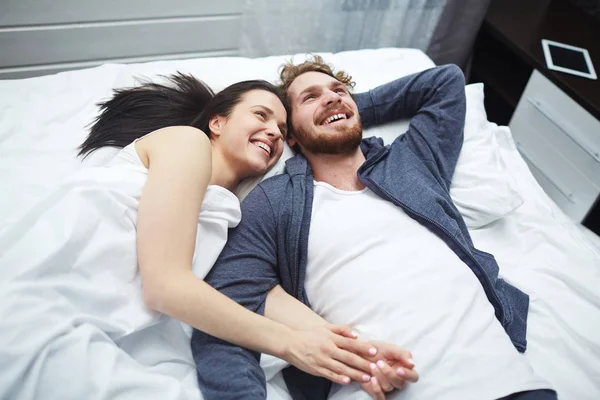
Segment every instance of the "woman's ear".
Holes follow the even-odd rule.
[[[216,116],[211,117],[208,124],[209,130],[211,135],[220,136],[221,132],[226,121],[225,117],[218,115],[214,115]]]

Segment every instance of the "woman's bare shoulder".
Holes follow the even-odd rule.
[[[210,149],[211,144],[209,138],[202,130],[189,126],[173,126],[160,129],[153,132],[136,141],[135,148],[143,164],[148,168],[150,163],[150,158],[158,156],[162,154],[180,154],[183,156],[195,153],[195,152],[203,154]]]

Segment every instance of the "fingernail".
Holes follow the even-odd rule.
[[[365,374],[362,378],[364,382],[369,382],[371,378],[370,376]]]
[[[410,358],[407,360],[410,364],[415,365],[413,360],[414,359]]]
[[[375,348],[370,348],[369,351],[368,351],[371,356],[373,356],[377,353],[377,349]]]
[[[350,378],[349,377],[345,377],[342,379],[344,383],[348,383],[350,382]]]
[[[352,331],[351,334],[352,336],[357,337],[358,337],[358,334],[354,331]]]
[[[376,364],[372,363],[371,362],[370,367],[373,371],[374,370],[376,369]]]
[[[378,362],[377,360],[377,365],[379,368],[383,368],[385,367],[385,363],[381,360],[379,360]]]
[[[400,367],[397,371],[397,374],[401,376],[405,375],[405,371],[401,368]]]
[[[378,383],[377,379],[376,377],[372,377],[371,379],[371,383],[374,385],[377,385]]]

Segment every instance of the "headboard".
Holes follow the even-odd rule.
[[[171,0],[167,2],[160,0],[3,0],[0,9],[0,79],[19,78],[46,74],[110,62],[138,62],[165,59],[174,59],[237,54],[241,26],[240,21],[246,0]]]

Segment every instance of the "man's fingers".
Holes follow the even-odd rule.
[[[372,378],[369,382],[363,383],[361,385],[362,388],[373,398],[377,400],[385,400],[385,394],[381,388],[376,378]]]
[[[337,336],[339,337],[333,339],[338,347],[344,349],[360,356],[369,357],[375,356],[377,354],[377,350],[375,346],[367,342],[360,340],[347,339],[347,338]]]
[[[412,354],[408,351],[397,346],[381,346],[384,350],[377,355],[388,360],[397,360],[402,362],[405,367],[410,369],[414,368],[414,363],[412,359]],[[377,347],[377,341],[370,341],[371,344]]]
[[[394,382],[391,382],[388,378],[383,372],[383,365],[381,360],[377,364],[373,363],[370,365],[371,371],[372,376],[376,378],[383,392],[391,392],[394,388]],[[381,365],[382,367],[378,366]]]
[[[377,400],[385,400],[385,394],[380,385],[376,377],[372,377],[370,383],[371,391],[371,395]]]
[[[378,394],[374,392],[371,381],[365,383],[361,383],[361,386],[365,392],[367,392],[372,398],[377,399]],[[378,390],[381,391],[381,389]]]
[[[395,369],[383,361],[376,362],[379,369],[393,388],[389,390],[400,389],[404,387],[406,382],[406,370],[400,367]],[[382,385],[382,388],[387,392],[387,387]]]
[[[412,369],[410,369],[399,367],[400,368],[395,368],[396,372],[399,376],[403,374],[404,379],[408,382],[410,382],[414,383],[418,381],[419,377],[417,372]],[[403,371],[401,372],[398,371]]]

